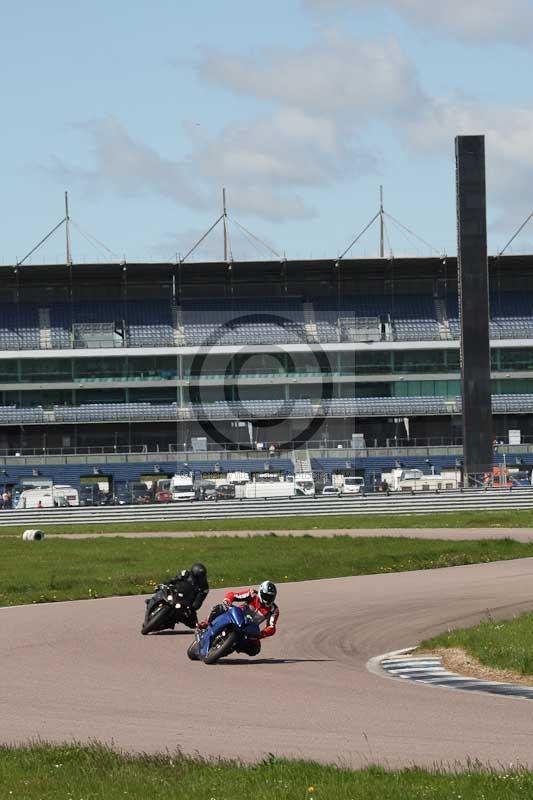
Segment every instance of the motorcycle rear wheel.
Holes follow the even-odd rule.
[[[213,645],[204,658],[204,663],[210,665],[216,663],[221,658],[227,655],[234,650],[237,642],[238,636],[237,631],[230,631],[222,640],[218,645],[218,636],[214,647]]]
[[[172,627],[171,623],[167,625],[162,624],[166,615],[167,615],[169,610],[167,606],[163,605],[157,608],[143,624],[141,630],[141,635],[146,635],[154,631],[162,629],[166,627]]]

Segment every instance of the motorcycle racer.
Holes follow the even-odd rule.
[[[260,639],[267,638],[275,634],[279,613],[279,609],[275,602],[277,588],[273,582],[267,580],[261,583],[258,589],[252,587],[235,591],[228,591],[221,604],[214,605],[208,618],[199,624],[199,628],[203,630],[217,617],[224,612],[234,603],[245,603],[254,613],[254,621],[260,626],[267,623],[261,632]],[[261,649],[261,644],[259,639],[247,641],[245,650],[239,650],[251,656],[257,655]]]
[[[176,576],[167,582],[167,584],[178,591],[183,593],[185,600],[189,605],[190,609],[190,621],[186,623],[193,629],[198,623],[197,612],[202,605],[209,592],[209,586],[207,576],[207,568],[201,563],[195,563],[188,569],[184,569],[178,572]]]

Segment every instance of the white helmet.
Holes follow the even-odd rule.
[[[259,587],[258,593],[260,599],[263,604],[268,606],[272,605],[276,597],[277,593],[277,588],[273,582],[267,580],[261,583]]]

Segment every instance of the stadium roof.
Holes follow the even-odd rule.
[[[42,264],[0,265],[0,276],[4,286],[66,285],[71,278],[75,283],[120,282],[163,284],[174,282],[193,287],[211,289],[217,294],[226,293],[222,291],[230,282],[234,287],[248,283],[260,286],[279,284],[287,286],[305,284],[316,287],[322,284],[335,283],[335,276],[340,275],[343,281],[360,281],[379,284],[397,280],[444,278],[454,283],[457,273],[456,257],[346,259],[286,260],[215,262],[172,262],[75,263],[70,267],[65,264]],[[533,275],[533,255],[489,256],[489,269],[492,275]]]

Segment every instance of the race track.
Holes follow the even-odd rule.
[[[410,645],[445,628],[477,622],[489,608],[495,617],[533,609],[533,558],[513,561],[419,572],[347,578],[281,585],[279,595],[281,614],[278,636],[265,642],[261,659],[231,658],[213,667],[189,661],[185,654],[190,632],[142,637],[139,631],[144,604],[141,598],[118,598],[0,609],[0,742],[21,742],[38,737],[52,741],[97,739],[131,751],[164,751],[179,748],[188,753],[256,760],[270,753],[359,766],[375,761],[389,766],[464,762],[469,758],[500,766],[518,762],[533,767],[533,718],[531,701],[442,689],[395,680],[368,672],[366,664],[371,657]],[[217,590],[208,598],[215,602],[222,594]]]

